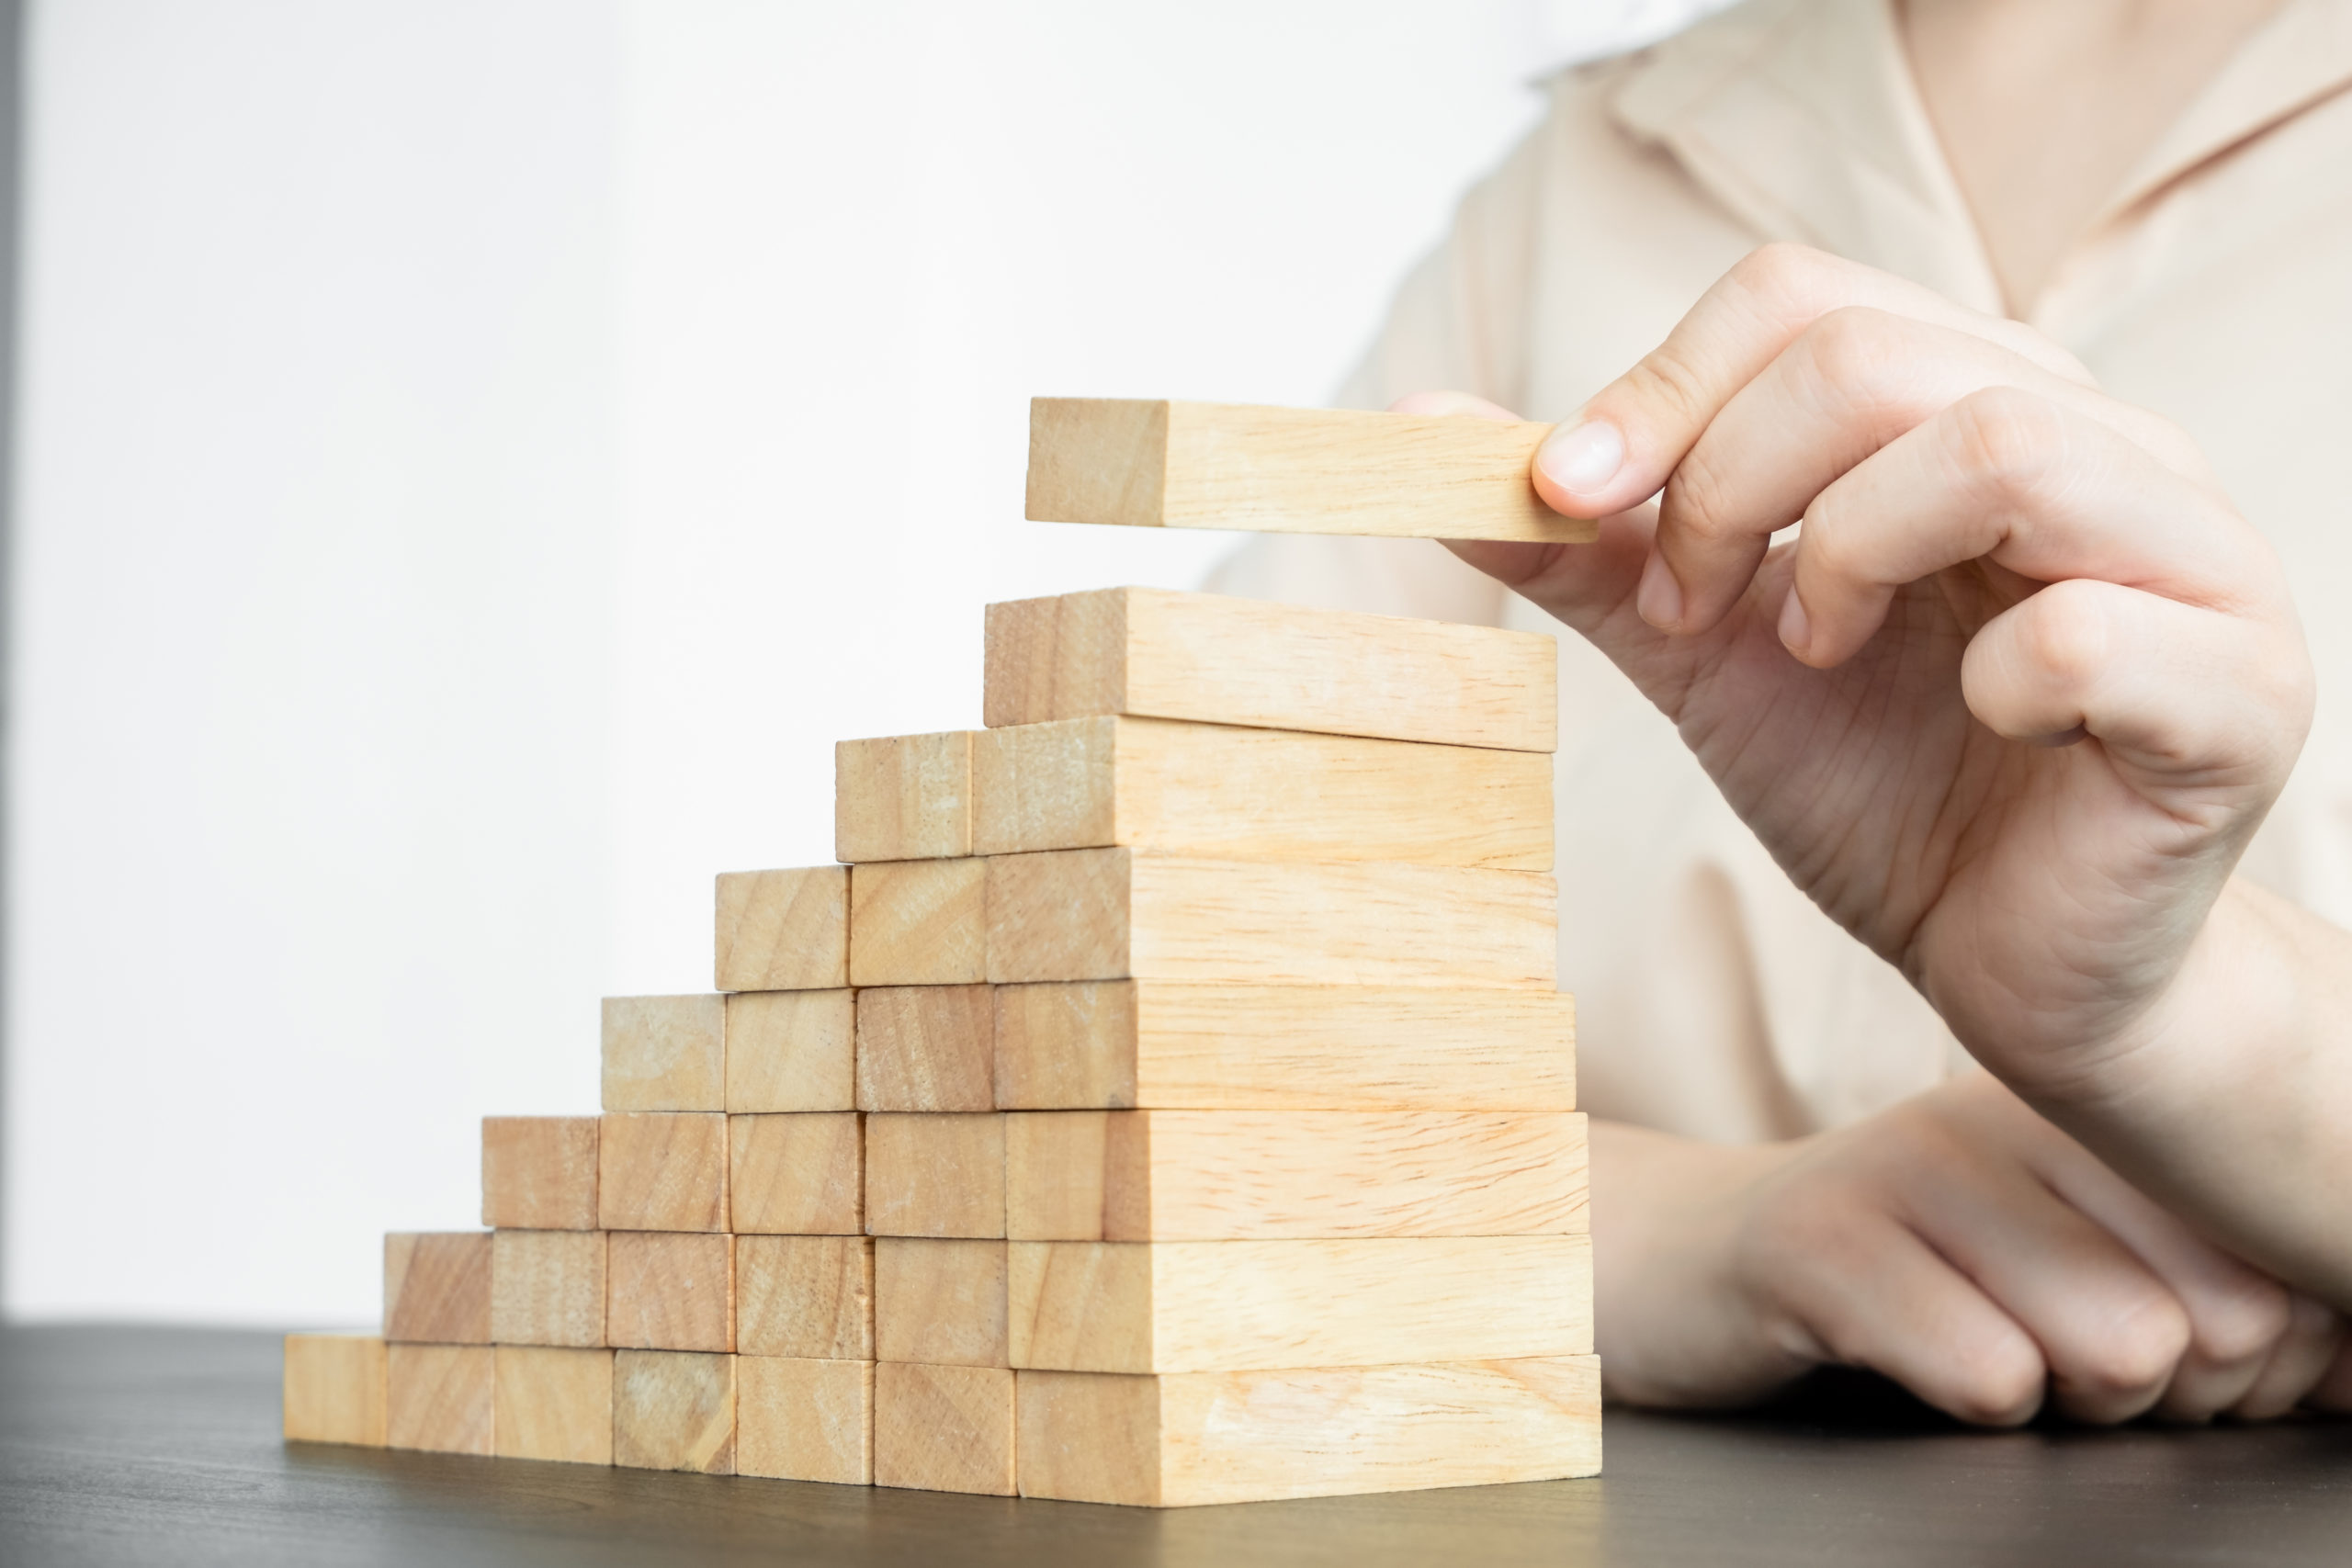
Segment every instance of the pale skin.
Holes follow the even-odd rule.
[[[1784,246],[1757,253],[1717,285],[1655,353],[1561,424],[1535,458],[1536,489],[1560,513],[1601,522],[1593,546],[1460,545],[1459,552],[1593,641],[1656,703],[1791,877],[1858,939],[1904,971],[1985,1068],[1835,1134],[1737,1150],[1604,1122],[1593,1132],[1600,1349],[1618,1396],[1685,1406],[1746,1403],[1829,1360],[1875,1368],[1967,1421],[2009,1425],[2050,1403],[2078,1419],[2270,1417],[2301,1404],[2352,1409],[2352,1233],[2340,1210],[2352,1175],[2352,937],[2233,875],[2240,854],[2290,773],[2309,723],[2315,678],[2281,567],[2178,429],[2101,393],[2077,362],[2036,333],[1847,262]],[[2117,180],[2270,5],[1915,0],[1905,17],[1924,94],[2013,301],[2031,299]],[[2020,110],[2053,54],[2104,48],[2132,66],[2066,74],[2085,103]],[[2049,135],[2087,136],[2044,194],[2017,195],[2019,149]],[[1471,398],[1438,392],[1404,400],[1415,412],[1508,414]]]

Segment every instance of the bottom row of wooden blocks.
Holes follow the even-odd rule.
[[[1149,1506],[1169,1506],[1500,1483],[1594,1474],[1600,1468],[1600,1375],[1594,1356],[1280,1371],[1109,1374],[659,1351],[395,1344],[358,1336],[292,1335],[286,1340],[285,1433],[287,1438],[706,1472]]]

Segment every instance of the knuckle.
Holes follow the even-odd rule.
[[[1717,463],[1711,460],[1702,445],[1680,464],[1670,477],[1661,502],[1660,530],[1711,543],[1732,533],[1735,501],[1732,482]]]
[[[1802,341],[1815,376],[1845,400],[1871,406],[1889,400],[1896,385],[1906,378],[1916,359],[1908,335],[1893,316],[1866,307],[1846,306],[1824,313],[1806,330]]]
[[[1713,378],[1704,367],[1691,360],[1686,346],[1670,340],[1635,365],[1623,378],[1620,387],[1639,404],[1659,406],[1678,420],[1694,427],[1702,426],[1713,413]]]
[[[1980,389],[1963,398],[1949,410],[1946,425],[1958,468],[1982,501],[2013,510],[2035,499],[2049,479],[2055,457],[2064,446],[2063,414],[2049,401],[2019,389],[2003,387]]]
[[[2077,1380],[2087,1386],[2120,1393],[2143,1390],[2165,1383],[2189,1348],[2192,1331],[2187,1313],[2169,1293],[2152,1289],[2142,1292],[2117,1314],[2086,1357]]]
[[[2220,1363],[2241,1363],[2268,1351],[2287,1336],[2295,1314],[2289,1292],[2274,1281],[2254,1276],[2205,1303],[2194,1325],[2194,1347],[2200,1356]]]
[[[1732,287],[1747,294],[1786,306],[1804,301],[1815,292],[1826,269],[1826,257],[1819,251],[1792,242],[1778,241],[1766,243],[1748,253],[1733,269],[1727,280]]]
[[[2096,678],[2109,663],[2113,638],[2103,593],[2081,580],[2070,580],[2045,586],[2028,602],[2032,608],[2018,620],[2018,653],[2045,679],[2064,690],[2077,690]]]

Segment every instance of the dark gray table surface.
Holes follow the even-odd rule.
[[[267,1334],[140,1327],[43,1326],[0,1329],[0,1564],[443,1564],[598,1563],[1378,1564],[1984,1563],[2352,1564],[2352,1424],[2303,1422],[2260,1428],[1961,1431],[1860,1379],[1831,1380],[1769,1416],[1698,1421],[1613,1409],[1606,1418],[1606,1474],[1599,1480],[1162,1511],[306,1446],[278,1439],[278,1340]]]

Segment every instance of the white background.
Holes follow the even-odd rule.
[[[797,6],[758,0],[56,0],[32,7],[10,792],[5,1302],[11,1314],[364,1323],[374,1315],[380,1232],[475,1224],[480,1115],[594,1111],[599,995],[707,988],[711,873],[830,860],[832,740],[978,723],[981,604],[1119,581],[1190,586],[1226,544],[1219,536],[1061,528],[1019,521],[1026,398],[1043,392],[1318,402],[1364,345],[1400,274],[1442,231],[1453,197],[1533,119],[1535,73],[1667,28],[1698,0]]]

